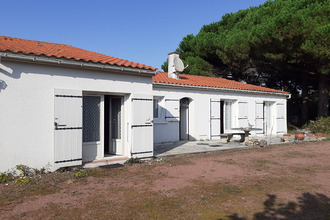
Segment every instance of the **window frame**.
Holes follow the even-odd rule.
[[[99,124],[98,130],[99,128],[98,135],[98,140],[86,141],[84,139],[84,126],[85,128],[84,123],[84,103],[83,106],[83,110],[82,108],[83,113],[82,118],[83,129],[82,134],[82,142],[85,143],[95,143],[100,142],[102,138],[101,135],[102,135],[101,132],[101,122],[102,114],[101,109],[102,111],[101,107],[102,97],[99,95],[84,94],[83,97],[83,104],[84,102],[84,98],[87,97],[95,97],[99,98],[98,109],[99,107],[99,120],[98,124]]]

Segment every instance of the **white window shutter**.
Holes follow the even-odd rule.
[[[179,121],[180,119],[180,100],[176,99],[165,99],[165,103],[166,113],[165,117],[167,121]]]
[[[131,156],[139,158],[148,157],[153,157],[153,97],[148,95],[141,94],[131,99],[132,103],[132,126],[131,124],[132,132],[132,143]]]
[[[255,128],[262,129],[260,130],[256,130],[256,133],[263,133],[264,127],[264,103],[262,102],[256,102],[255,107],[256,108],[255,111],[256,115],[254,116],[256,117],[255,120]]]
[[[220,139],[221,127],[220,108],[221,104],[220,100],[210,99],[210,136],[211,140]]]
[[[277,121],[276,119],[277,123],[277,133],[284,133],[285,131],[286,126],[285,123],[285,107],[284,103],[277,103]]]
[[[244,127],[248,126],[248,103],[245,101],[241,101],[237,104],[239,105],[239,110],[238,123],[239,127]]]
[[[82,165],[82,91],[75,90],[71,90],[55,89],[55,101],[54,105],[55,109],[54,122],[54,135],[55,139],[54,142],[55,168],[65,167],[69,166]]]

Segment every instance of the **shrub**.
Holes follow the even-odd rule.
[[[309,125],[308,126],[309,130],[313,132],[314,133],[322,133],[329,134],[330,132],[330,117],[321,117],[314,121],[310,121]]]
[[[0,183],[4,183],[12,180],[13,179],[13,175],[9,173],[0,173]]]
[[[35,175],[34,174],[34,170],[31,168],[25,165],[19,164],[21,165],[16,165],[16,168],[19,172],[20,170],[20,172],[19,176],[23,177],[27,177]]]

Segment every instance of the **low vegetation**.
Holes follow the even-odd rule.
[[[308,124],[308,128],[311,132],[315,133],[319,133],[328,134],[330,133],[330,117],[321,117],[316,120],[317,121],[312,121]]]
[[[281,146],[177,156],[159,160],[140,161],[115,168],[73,169],[50,173],[45,173],[32,177],[28,167],[20,165],[19,168],[25,178],[15,177],[9,174],[0,174],[0,180],[5,179],[5,184],[0,184],[0,214],[3,218],[52,219],[83,219],[92,216],[96,219],[175,219],[179,218],[194,219],[252,219],[256,220],[265,219],[330,219],[330,199],[328,193],[330,189],[328,181],[330,171],[329,152],[330,141],[317,142],[295,144]],[[20,184],[15,184],[14,178],[19,179]],[[30,179],[26,183],[23,179]]]

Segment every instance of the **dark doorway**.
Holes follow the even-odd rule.
[[[224,101],[220,101],[220,134],[223,134],[224,132]]]

